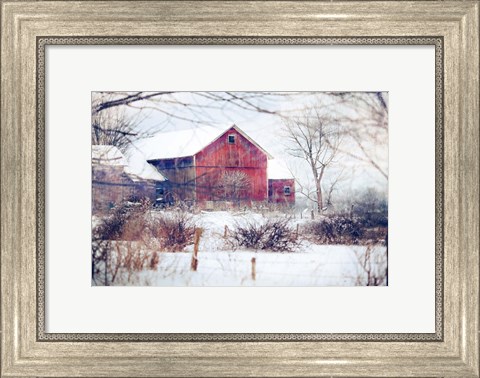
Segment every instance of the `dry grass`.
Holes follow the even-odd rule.
[[[156,270],[160,259],[159,252],[166,251],[171,252],[182,251],[188,245],[192,243],[195,227],[189,214],[181,210],[175,210],[168,212],[152,212],[149,206],[130,206],[126,204],[115,208],[92,229],[92,278],[94,283],[108,285],[118,281],[129,282],[133,274],[147,269]]]

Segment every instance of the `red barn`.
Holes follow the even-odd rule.
[[[214,127],[196,127],[191,129],[160,133],[156,136],[148,140],[138,148],[146,154],[148,163],[152,164],[167,180],[164,185],[162,196],[167,202],[180,200],[190,204],[194,203],[204,207],[212,207],[215,202],[227,202],[245,205],[249,205],[255,202],[268,202],[269,184],[267,173],[269,161],[273,157],[257,143],[238,127],[234,125],[225,130],[220,130]],[[295,188],[291,184],[291,193],[287,196],[294,199],[293,192]]]

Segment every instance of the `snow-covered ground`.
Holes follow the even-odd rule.
[[[198,255],[198,271],[190,271],[191,253],[161,253],[159,265],[157,271],[143,271],[138,278],[138,284],[154,286],[359,286],[364,286],[368,281],[368,274],[362,267],[357,256],[361,256],[366,252],[366,247],[356,246],[327,246],[311,245],[309,252],[280,253],[247,251],[223,252],[212,252],[200,251]],[[376,247],[372,254],[372,273],[385,268],[385,247]],[[252,276],[252,258],[255,258],[255,280]]]
[[[203,212],[194,216],[195,225],[204,229],[199,246],[197,272],[190,269],[193,249],[193,245],[187,246],[184,252],[160,252],[157,270],[145,270],[132,276],[128,282],[121,280],[113,284],[122,285],[178,286],[364,286],[368,284],[385,285],[386,251],[385,246],[373,246],[319,245],[305,240],[301,241],[296,251],[285,253],[239,249],[234,250],[228,237],[224,238],[225,226],[229,227],[227,233],[234,228],[236,224],[262,220],[262,214],[246,212]],[[292,219],[292,227],[309,220]],[[253,269],[252,258],[256,259]],[[286,215],[277,214],[280,218]]]

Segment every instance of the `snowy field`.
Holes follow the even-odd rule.
[[[159,286],[308,286],[351,286],[384,285],[387,264],[386,247],[379,245],[375,246],[319,245],[302,239],[295,251],[283,253],[232,248],[231,242],[225,236],[225,225],[228,233],[237,225],[245,222],[262,221],[263,215],[256,213],[236,213],[216,211],[218,212],[203,212],[194,216],[195,225],[204,229],[199,245],[197,272],[190,269],[194,245],[188,245],[183,252],[158,252],[159,260],[156,270],[144,270],[112,283],[116,285]],[[302,224],[309,221],[304,219],[292,219],[292,227],[296,228],[296,223]],[[278,218],[286,215],[276,214]],[[253,257],[256,263],[251,263]]]
[[[136,279],[138,285],[161,286],[360,286],[365,286],[368,279],[368,273],[362,267],[357,256],[361,256],[365,254],[366,247],[354,246],[326,246],[310,245],[310,252],[277,253],[248,251],[222,252],[199,252],[198,259],[198,270],[194,272],[190,270],[191,253],[162,253],[157,271],[143,271]],[[373,254],[372,269],[373,273],[385,267],[385,247],[376,247]],[[252,258],[256,258],[255,269],[255,280],[252,276]]]

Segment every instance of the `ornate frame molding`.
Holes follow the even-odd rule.
[[[433,376],[479,377],[479,130],[479,0],[453,1],[347,1],[343,2],[277,1],[268,2],[206,1],[28,1],[1,0],[1,6],[1,199],[1,373],[5,376],[350,376]],[[36,122],[42,119],[44,98],[41,92],[41,49],[52,43],[98,44],[165,43],[167,39],[175,44],[251,44],[261,41],[266,44],[330,43],[372,44],[376,41],[404,44],[418,42],[436,45],[437,61],[442,62],[442,79],[436,81],[436,90],[444,95],[436,104],[436,122],[443,130],[437,130],[436,139],[444,144],[436,150],[437,168],[436,226],[442,237],[435,248],[442,251],[436,264],[437,296],[436,333],[403,338],[393,335],[348,335],[343,339],[334,335],[304,335],[300,337],[245,334],[207,337],[193,334],[181,339],[178,334],[155,339],[155,335],[55,335],[42,332],[45,313],[38,307],[43,304],[42,257],[44,223],[38,215],[42,207],[42,178],[43,173],[42,126]]]

